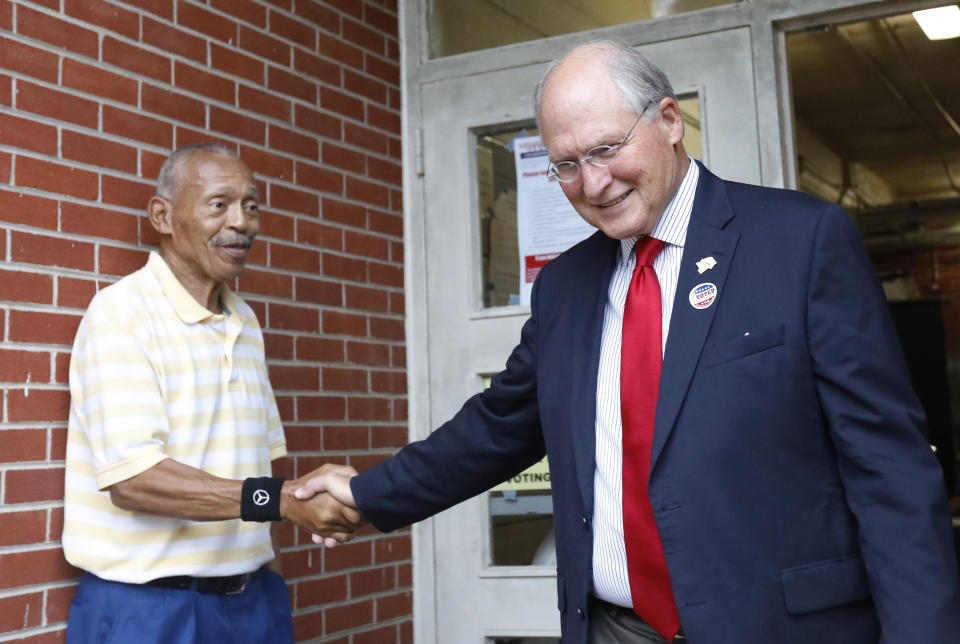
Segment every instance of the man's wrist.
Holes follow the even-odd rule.
[[[278,477],[251,477],[244,480],[241,495],[241,520],[246,521],[256,521],[260,522],[281,520],[281,492],[285,479]]]

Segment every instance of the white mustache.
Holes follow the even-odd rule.
[[[244,235],[233,235],[231,236],[219,236],[212,238],[211,243],[215,246],[221,246],[242,245],[248,248],[252,245],[253,237]]]

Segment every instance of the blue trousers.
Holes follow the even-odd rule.
[[[241,594],[223,595],[108,581],[86,572],[82,577],[70,608],[66,637],[68,644],[292,644],[292,621],[288,590],[282,577],[263,567]]]

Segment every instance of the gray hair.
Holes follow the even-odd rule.
[[[651,103],[659,104],[662,99],[668,97],[677,100],[671,84],[665,73],[651,61],[647,56],[623,43],[609,40],[598,40],[582,44],[558,58],[552,61],[534,88],[533,105],[538,128],[540,124],[540,110],[543,92],[546,83],[559,64],[573,51],[585,47],[594,48],[605,52],[607,67],[611,77],[628,107],[638,116]]]
[[[224,155],[239,159],[239,156],[235,150],[223,144],[211,142],[204,142],[180,147],[170,154],[163,164],[158,175],[156,192],[159,197],[169,200],[173,199],[178,189],[178,183],[180,179],[179,172],[184,161],[190,156],[197,153],[206,153]]]

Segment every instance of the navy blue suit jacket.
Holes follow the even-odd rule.
[[[840,209],[795,192],[724,182],[702,168],[685,245],[661,377],[649,488],[682,623],[691,644],[742,644],[746,642],[871,644],[960,641],[960,593],[940,470],[925,438],[922,411],[912,391],[884,298],[853,221]],[[554,503],[559,604],[564,643],[587,642],[591,577],[596,384],[604,302],[619,243],[598,232],[548,264],[539,274],[521,340],[492,384],[425,440],[409,444],[394,457],[354,478],[351,486],[361,509],[378,529],[388,531],[422,519],[485,490],[548,455]],[[715,285],[719,294],[712,306],[698,311],[688,302],[688,292],[705,281]],[[695,262],[712,255],[717,266],[699,275]]]

